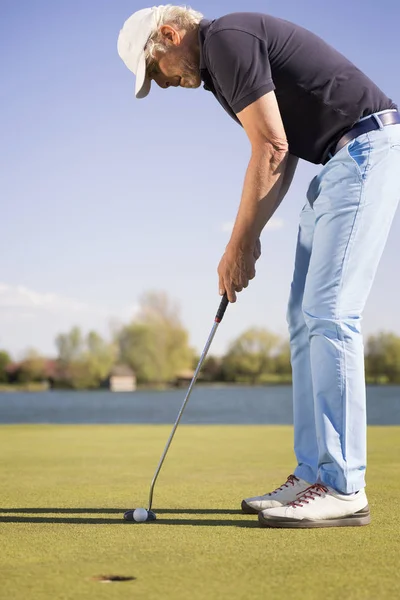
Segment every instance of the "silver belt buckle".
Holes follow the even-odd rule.
[[[377,114],[372,114],[371,117],[372,118],[374,119],[378,126],[379,130],[383,130],[384,128],[384,126],[382,122]]]

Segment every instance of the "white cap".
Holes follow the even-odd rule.
[[[150,37],[159,26],[164,6],[158,6],[137,11],[126,20],[119,34],[117,47],[119,55],[129,70],[133,72],[136,76],[135,96],[140,99],[145,97],[149,94],[151,86],[151,81],[146,75],[145,47]]]

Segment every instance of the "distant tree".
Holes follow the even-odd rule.
[[[266,374],[274,372],[274,356],[279,346],[280,338],[276,335],[262,328],[251,328],[236,339],[230,346],[227,353],[223,358],[222,369],[227,381],[245,381],[253,384],[258,382],[262,374]]]
[[[288,341],[284,341],[279,347],[273,361],[274,366],[273,369],[276,374],[283,375],[291,375],[292,371],[291,366],[291,362],[290,345]]]
[[[151,291],[143,294],[139,301],[139,310],[134,321],[144,323],[161,323],[168,324],[170,327],[173,326],[181,327],[180,309],[178,303],[175,301],[171,300],[166,292],[158,291]]]
[[[23,360],[19,364],[15,372],[14,377],[17,382],[20,383],[41,382],[47,379],[46,368],[46,360],[34,349],[27,350],[27,352]]]
[[[93,389],[99,389],[100,381],[96,375],[91,371],[87,362],[83,360],[78,360],[70,363],[64,375],[64,378],[62,382],[63,385],[76,390]]]
[[[207,382],[222,381],[224,380],[223,365],[223,358],[217,357],[211,355],[205,359],[201,371],[202,379]],[[197,360],[195,361],[194,366],[196,367],[198,363],[199,357],[196,357]]]
[[[74,326],[69,333],[63,334],[59,334],[56,339],[55,342],[58,352],[58,359],[63,363],[67,364],[82,357],[81,356],[84,350],[84,340],[80,328]]]
[[[116,344],[112,344],[104,340],[100,335],[93,331],[91,331],[86,338],[86,352],[83,353],[82,361],[86,366],[87,371],[96,383],[96,388],[107,377],[110,372],[112,367],[116,360],[118,353],[118,349]]]
[[[400,383],[400,337],[392,333],[382,332],[367,338],[365,364],[367,376],[378,382],[383,379],[390,383]]]
[[[79,328],[75,327],[68,333],[57,335],[56,341],[56,345],[58,349],[58,377],[55,385],[67,386],[76,389],[93,389],[98,388],[109,373],[116,360],[118,351],[117,346],[106,341],[97,333],[92,330],[85,338]]]
[[[10,356],[9,355],[6,351],[0,351],[0,383],[5,383],[9,380],[8,379],[7,367],[11,365],[12,361]]]
[[[117,336],[120,360],[128,365],[135,371],[138,382],[159,383],[172,381],[178,372],[191,367],[193,352],[189,345],[187,332],[181,323],[177,305],[169,300],[168,296],[164,293],[150,292],[141,297],[139,311],[134,322],[122,328]]]

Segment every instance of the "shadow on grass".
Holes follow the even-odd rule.
[[[121,520],[108,518],[64,517],[47,517],[25,516],[0,516],[0,523],[36,523],[69,524],[121,524],[122,517],[121,515]]]
[[[60,514],[114,514],[123,513],[130,509],[124,508],[43,508],[38,508],[0,508],[0,513],[7,514],[21,513],[38,514],[49,514],[53,513]],[[226,515],[242,514],[242,510],[228,509],[205,509],[201,508],[183,509],[161,509],[155,509],[156,514],[228,514]]]
[[[140,524],[132,522],[123,521],[123,515],[126,509],[74,508],[14,508],[10,509],[2,508],[0,511],[0,523],[41,523],[64,524],[78,524],[82,525],[87,524],[107,524],[132,526]],[[194,515],[198,514],[209,515],[242,515],[241,511],[237,510],[221,509],[160,509],[155,511],[158,517],[156,521],[146,525],[168,525],[203,526],[258,527],[257,519],[248,520],[218,519],[201,519],[189,518],[185,519],[171,518],[160,518],[159,515]],[[100,517],[36,516],[32,515],[48,514],[53,513],[58,515],[71,514],[113,514],[120,515],[120,519],[114,518]]]
[[[244,521],[224,519],[225,520],[217,519],[208,520],[196,519],[157,519],[157,521],[144,524],[141,524],[127,521],[123,521],[121,512],[121,519],[99,518],[83,518],[63,517],[59,518],[53,517],[38,517],[22,516],[0,517],[0,523],[40,523],[94,525],[103,524],[131,526],[142,526],[171,525],[198,526],[214,526],[249,527],[258,527],[258,523],[256,520],[250,521],[248,520]]]

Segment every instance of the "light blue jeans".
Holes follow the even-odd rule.
[[[338,152],[312,181],[307,194],[308,201],[301,214],[294,273],[288,310],[293,378],[294,430],[294,445],[298,464],[295,475],[311,483],[321,481],[342,493],[354,493],[365,486],[366,457],[366,397],[364,367],[364,352],[361,324],[362,315],[400,198],[400,125],[392,125],[358,137]]]

